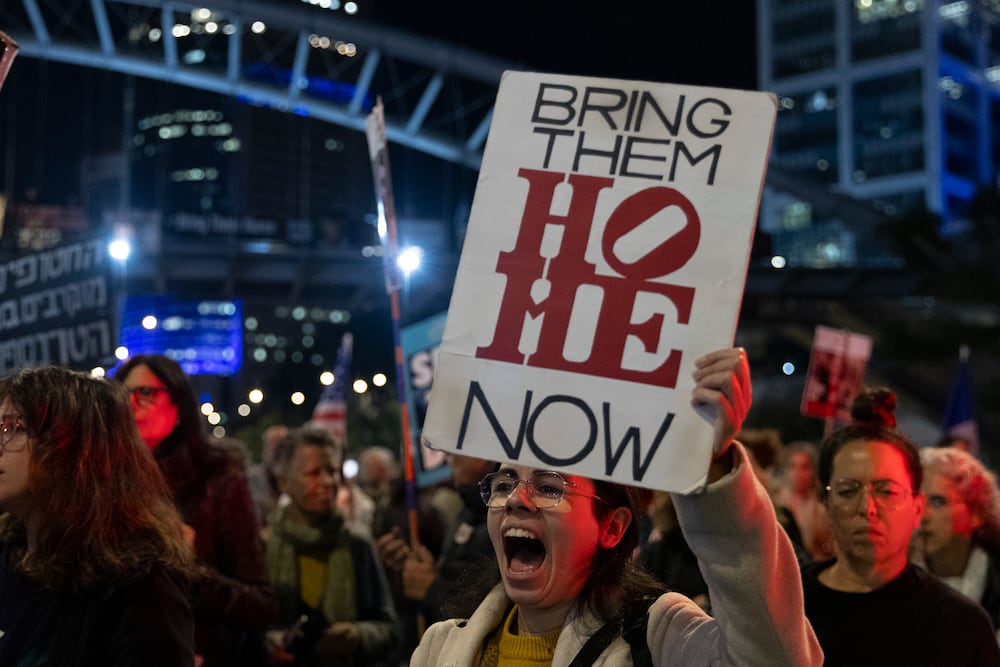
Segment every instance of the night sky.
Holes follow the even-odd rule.
[[[753,0],[625,0],[614,2],[550,0],[490,4],[457,0],[441,0],[424,3],[417,2],[362,0],[360,16],[373,21],[398,27],[534,66],[542,71],[739,88],[756,87],[755,13]]]

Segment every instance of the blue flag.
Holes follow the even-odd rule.
[[[972,393],[972,385],[969,360],[969,348],[964,345],[960,347],[959,364],[949,398],[942,426],[942,437],[961,438],[967,442],[969,452],[978,456],[979,442],[978,424],[975,415]]]

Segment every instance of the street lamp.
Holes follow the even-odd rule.
[[[422,256],[422,249],[415,246],[411,246],[400,251],[397,257],[396,262],[399,268],[407,278],[416,270],[420,267]]]
[[[114,259],[120,262],[125,262],[131,254],[131,245],[126,239],[120,238],[116,238],[109,243],[108,248],[109,255]]]

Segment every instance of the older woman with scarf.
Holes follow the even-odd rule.
[[[290,501],[275,508],[269,519],[270,538],[266,548],[267,567],[271,582],[279,597],[278,629],[268,633],[268,643],[273,662],[328,667],[371,666],[384,659],[398,646],[400,629],[386,577],[370,543],[346,530],[343,517],[335,510],[337,487],[341,480],[342,458],[328,434],[316,429],[295,429],[277,445],[273,464],[280,488]]]

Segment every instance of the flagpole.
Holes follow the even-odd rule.
[[[397,230],[388,154],[385,136],[384,111],[380,97],[366,120],[366,131],[377,199],[378,213],[378,232],[383,251],[383,262],[387,291],[390,298],[397,388],[402,430],[402,443],[410,544],[415,547],[419,542],[418,511],[410,418],[405,390],[404,357],[401,344],[400,325],[401,316],[399,291],[401,287],[400,270],[396,262],[398,251]]]

